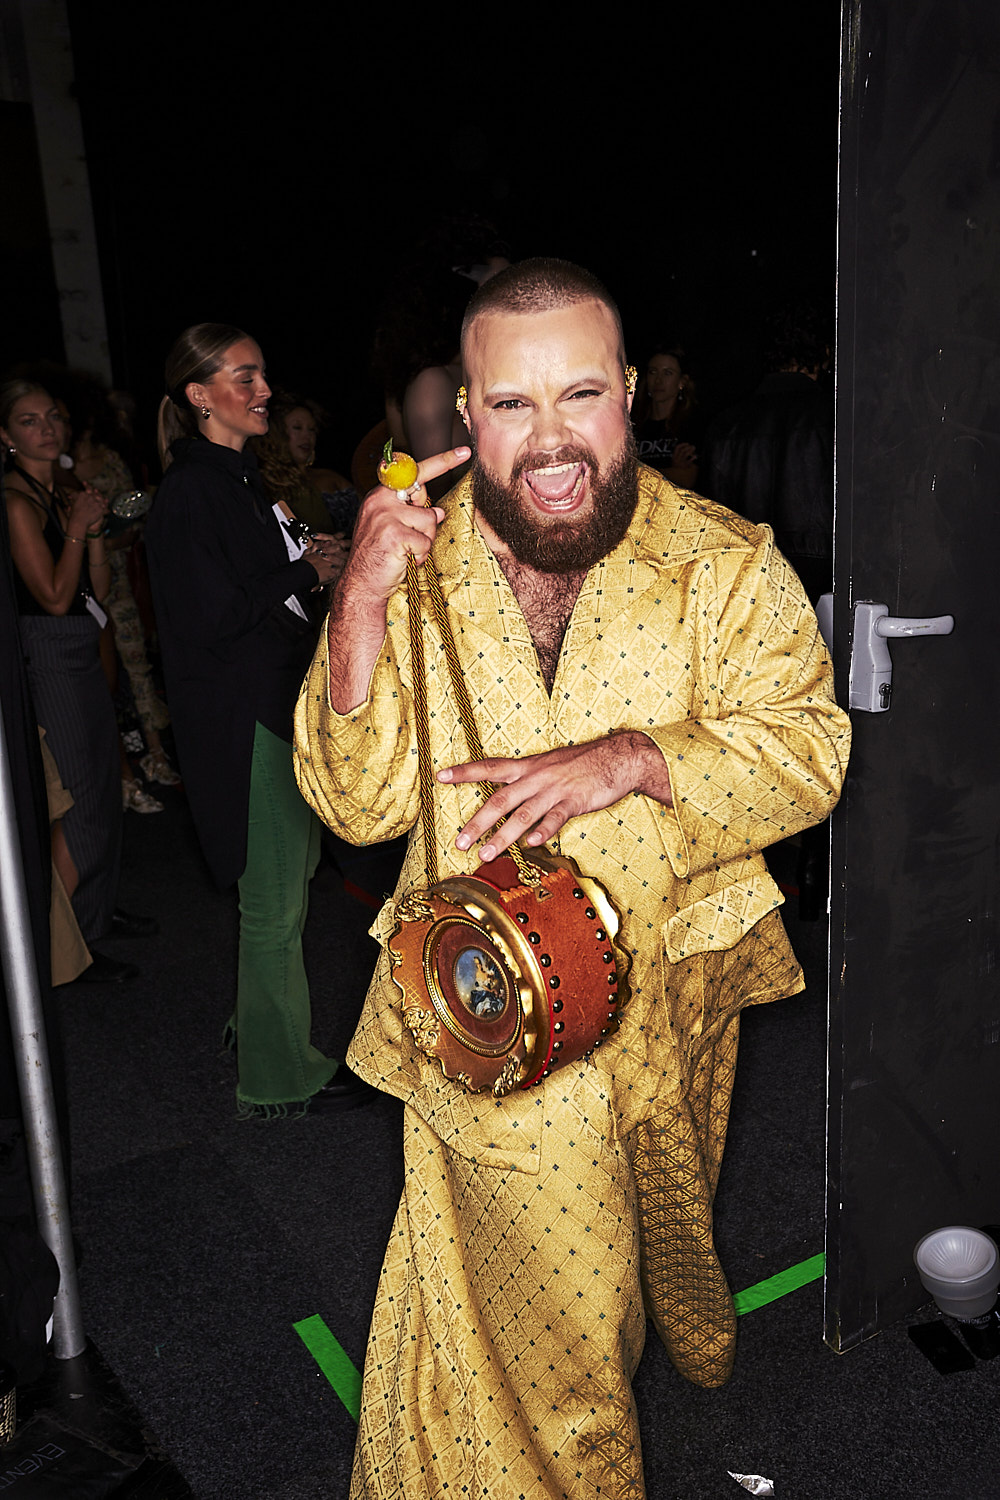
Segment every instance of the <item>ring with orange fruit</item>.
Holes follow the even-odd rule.
[[[416,461],[408,454],[404,452],[394,451],[391,438],[386,442],[378,468],[378,480],[384,486],[394,490],[400,500],[407,501],[409,490],[416,484],[418,471]]]

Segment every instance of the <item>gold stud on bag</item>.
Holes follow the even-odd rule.
[[[581,873],[574,860],[535,849],[529,858],[517,845],[471,874],[438,880],[433,817],[433,789],[417,563],[408,558],[407,585],[422,824],[427,866],[427,888],[409,892],[395,907],[396,927],[388,943],[393,979],[401,994],[403,1018],[419,1050],[438,1061],[445,1075],[475,1092],[490,1090],[498,1097],[533,1085],[559,1067],[588,1055],[617,1025],[628,994],[629,955],[617,942],[621,918],[602,883]],[[425,577],[471,759],[485,759],[435,569],[428,560]],[[480,785],[486,799],[497,789],[486,781]]]

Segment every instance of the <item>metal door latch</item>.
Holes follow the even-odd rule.
[[[891,617],[886,605],[869,601],[855,602],[849,685],[849,708],[875,713],[886,712],[890,706],[892,691],[892,663],[887,641],[893,639],[933,635],[942,636],[951,634],[954,627],[953,615],[917,618]]]

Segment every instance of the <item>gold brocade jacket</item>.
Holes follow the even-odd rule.
[[[832,669],[811,606],[766,526],[757,526],[641,468],[636,515],[623,542],[587,574],[567,628],[551,696],[546,690],[527,625],[505,576],[474,525],[469,479],[450,492],[433,551],[486,756],[522,757],[629,728],[649,734],[667,758],[673,793],[672,808],[634,792],[610,808],[569,821],[553,845],[606,885],[623,918],[619,941],[632,953],[631,996],[619,1029],[593,1054],[624,1130],[677,1101],[686,1073],[664,997],[664,978],[693,955],[731,948],[783,900],[759,851],[828,815],[837,800],[848,755],[850,723],[832,697]],[[333,831],[354,844],[378,842],[413,829],[396,896],[426,884],[411,689],[407,602],[404,589],[390,600],[385,641],[363,705],[343,717],[330,708],[325,632],[303,687],[296,712],[296,771],[303,794]],[[536,1172],[546,1091],[561,1088],[560,1075],[500,1100],[466,1092],[417,1050],[405,1026],[384,946],[394,927],[392,900],[371,929],[383,949],[349,1056],[350,1065],[372,1084],[411,1103],[449,1146],[488,1164]],[[434,769],[469,760],[437,629],[421,594]],[[454,848],[456,834],[481,803],[476,785],[434,785],[439,877],[473,871],[479,860]],[[717,1018],[687,1015],[689,1033]]]

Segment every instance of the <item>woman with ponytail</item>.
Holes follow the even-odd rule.
[[[243,330],[222,324],[198,324],[184,331],[168,355],[158,434],[165,474],[147,524],[146,545],[177,752],[196,828],[211,872],[221,887],[239,883],[240,929],[237,1004],[227,1032],[237,1049],[239,1114],[269,1118],[364,1101],[360,1080],[312,1046],[310,1001],[301,944],[311,878],[319,856],[319,824],[297,791],[292,768],[292,715],[299,687],[310,662],[318,628],[314,592],[333,577],[338,550],[334,537],[314,536],[303,551],[267,499],[248,440],[267,433],[269,392],[260,348]]]

